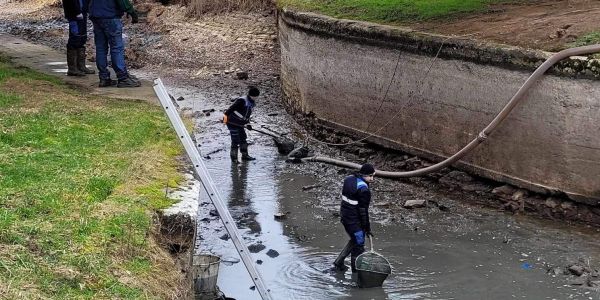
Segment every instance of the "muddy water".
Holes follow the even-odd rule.
[[[338,202],[336,195],[347,171],[324,165],[296,165],[286,163],[268,138],[250,132],[250,152],[259,159],[249,163],[232,164],[228,156],[229,138],[225,127],[219,124],[220,110],[228,106],[221,100],[213,100],[192,88],[178,89],[170,88],[175,97],[184,96],[185,100],[177,102],[182,110],[195,115],[195,135],[201,152],[231,211],[267,285],[271,289],[274,299],[577,299],[600,299],[600,290],[571,285],[574,276],[546,274],[549,268],[564,267],[581,259],[586,264],[597,267],[600,256],[600,235],[597,230],[570,226],[509,215],[487,209],[465,205],[436,192],[406,183],[379,179],[374,184],[374,202],[373,215],[376,250],[390,260],[394,270],[382,288],[360,289],[354,285],[350,271],[342,274],[330,271],[331,264],[347,240],[336,214]],[[209,252],[222,257],[218,285],[227,296],[237,299],[260,299],[226,232],[207,197],[203,193],[199,215],[197,252]],[[277,104],[273,103],[258,108],[258,122],[294,126]],[[451,207],[447,212],[432,207],[410,211],[397,208],[397,200],[414,198],[434,199]],[[274,213],[287,213],[287,219],[275,220]],[[208,116],[200,111],[212,108],[217,110]],[[279,115],[268,118],[264,115],[274,112]],[[310,189],[302,187],[321,185]]]

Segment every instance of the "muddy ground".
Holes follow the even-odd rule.
[[[352,139],[321,127],[308,116],[288,116],[282,103],[279,85],[279,58],[274,13],[233,14],[187,19],[183,7],[154,4],[138,4],[143,16],[141,24],[128,24],[125,31],[128,37],[128,59],[136,75],[143,78],[162,77],[183,112],[195,118],[194,133],[202,154],[229,201],[229,206],[249,245],[253,245],[263,272],[276,283],[277,294],[293,299],[357,298],[394,299],[480,299],[493,287],[492,299],[515,297],[533,299],[598,299],[598,244],[599,230],[591,224],[600,224],[600,209],[576,204],[559,195],[539,195],[449,169],[426,177],[396,181],[379,179],[373,187],[377,244],[401,275],[393,277],[386,288],[365,294],[356,290],[346,274],[329,274],[327,268],[336,251],[345,241],[337,219],[339,181],[352,171],[321,164],[291,164],[278,155],[271,139],[251,133],[251,150],[260,160],[244,165],[232,165],[228,159],[228,139],[226,130],[219,122],[222,110],[249,85],[257,85],[263,92],[257,108],[255,121],[301,142],[310,133],[319,139],[333,142],[348,141]],[[60,49],[66,45],[65,24],[62,20],[60,8],[32,9],[23,14],[5,1],[0,0],[0,30]],[[251,286],[211,205],[203,198],[201,207],[198,251],[211,251],[231,260],[222,269],[220,284],[223,290],[238,297],[250,291]],[[307,142],[312,151],[357,162],[370,161],[382,169],[409,170],[432,164],[416,157],[370,145],[357,145],[341,149]],[[424,208],[408,209],[402,206],[406,200],[427,200]],[[282,212],[289,216],[283,221],[274,220],[273,215]],[[308,281],[313,288],[303,289]],[[91,43],[88,52],[94,53]]]

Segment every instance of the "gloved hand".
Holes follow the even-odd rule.
[[[248,123],[245,127],[249,130],[253,130],[252,126],[249,124]]]
[[[76,19],[79,20],[83,20],[83,14],[81,13],[77,15],[76,14]]]
[[[222,122],[225,124],[229,123],[228,122],[228,116],[224,114],[223,117]]]
[[[139,22],[139,16],[136,10],[132,10],[131,12],[128,12],[128,14],[131,18],[132,22],[132,24],[135,24]]]

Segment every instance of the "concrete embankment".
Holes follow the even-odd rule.
[[[282,60],[281,77],[286,104],[295,112],[311,113],[329,126],[361,136],[378,131],[369,141],[435,160],[452,155],[475,137],[496,115],[526,80],[533,70],[549,57],[550,53],[470,40],[426,34],[406,29],[361,22],[335,19],[314,14],[284,10],[280,12],[279,21]],[[572,200],[597,206],[600,199],[600,129],[600,62],[583,57],[572,57],[555,66],[528,94],[526,98],[500,127],[478,148],[457,166],[480,176],[530,189],[542,193],[566,193]]]

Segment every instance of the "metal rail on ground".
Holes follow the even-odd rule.
[[[222,221],[255,285],[256,288],[263,300],[272,300],[270,292],[256,268],[247,247],[242,243],[243,239],[239,233],[234,220],[229,212],[221,195],[209,173],[198,151],[168,94],[160,78],[154,80],[154,90],[160,101],[160,102],[193,164],[195,171],[200,178],[202,184],[210,199],[216,208]]]

